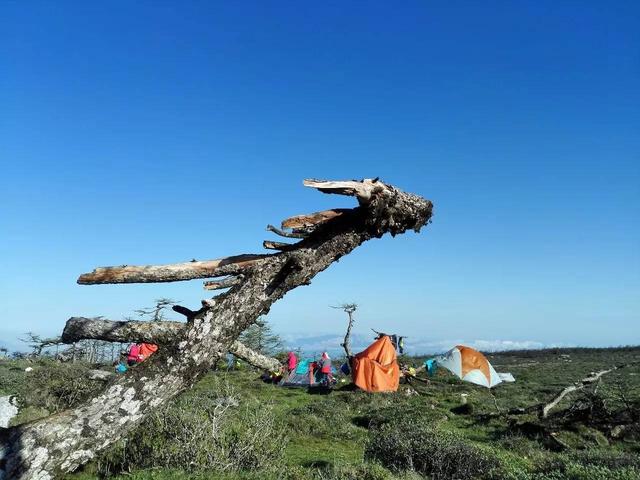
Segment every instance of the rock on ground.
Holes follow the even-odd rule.
[[[18,409],[16,405],[15,406],[14,396],[2,396],[0,399],[0,428],[8,428],[10,421],[14,417],[18,414]]]

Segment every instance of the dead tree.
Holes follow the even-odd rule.
[[[332,308],[341,309],[347,313],[348,317],[348,324],[344,339],[341,345],[344,348],[346,356],[349,361],[353,356],[350,346],[350,341],[351,333],[354,322],[353,314],[357,309],[358,305],[354,303],[348,304],[347,303],[337,306],[332,306]]]
[[[157,322],[165,320],[164,310],[170,307],[173,307],[177,302],[171,299],[167,298],[161,298],[156,300],[154,306],[135,310],[135,312],[139,317],[148,319]]]
[[[240,255],[214,260],[165,265],[104,267],[80,276],[77,282],[84,285],[98,284],[163,282],[222,277],[242,277],[241,281],[222,294],[202,302],[202,308],[189,318],[183,331],[139,367],[110,382],[100,394],[81,406],[29,424],[18,426],[2,433],[0,455],[5,478],[50,479],[68,472],[89,461],[117,440],[122,438],[150,412],[192,385],[203,376],[223,353],[228,351],[241,332],[260,316],[267,314],[272,304],[291,290],[301,285],[308,285],[313,277],[366,241],[389,233],[393,236],[412,230],[419,231],[432,217],[432,203],[418,196],[403,192],[376,179],[359,181],[329,181],[305,180],[304,185],[328,193],[355,196],[360,206],[342,211],[338,214],[312,214],[308,222],[287,231],[287,219],[279,231],[286,237],[301,238],[291,249],[271,254]]]
[[[49,338],[43,338],[39,335],[32,332],[25,332],[26,338],[21,338],[20,340],[25,343],[29,344],[32,351],[30,355],[34,357],[38,357],[42,354],[42,350],[49,347],[58,345],[62,342],[59,337]]]

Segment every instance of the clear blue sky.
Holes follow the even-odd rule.
[[[352,204],[351,200],[323,195],[301,187],[304,177],[343,179],[375,176],[434,201],[434,223],[420,233],[370,242],[276,304],[268,317],[280,332],[315,333],[343,332],[344,318],[327,305],[348,301],[361,303],[357,324],[364,333],[370,326],[436,342],[451,339],[605,345],[640,343],[640,3],[636,2],[240,2],[6,2],[0,6],[0,323],[0,343],[14,345],[19,332],[59,333],[68,317],[75,315],[121,318],[165,295],[194,308],[205,295],[200,281],[160,285],[77,286],[76,276],[101,265],[165,263],[261,251],[265,225],[296,214]]]

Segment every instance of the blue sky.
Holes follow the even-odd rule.
[[[640,33],[638,2],[400,2],[140,2],[3,2],[0,8],[0,163],[0,342],[14,347],[20,332],[59,333],[68,317],[75,315],[121,318],[165,295],[194,308],[206,295],[199,281],[160,285],[77,286],[77,275],[102,265],[167,263],[260,251],[266,225],[295,214],[352,205],[352,199],[326,196],[302,187],[302,179],[309,177],[338,179],[376,176],[435,202],[434,223],[420,233],[370,242],[276,304],[268,318],[279,331],[298,336],[343,332],[344,316],[327,306],[346,301],[359,302],[358,329],[396,330],[421,342],[473,341],[542,344],[614,345],[640,343]]]

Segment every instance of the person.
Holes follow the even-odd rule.
[[[327,352],[323,352],[321,359],[319,363],[319,366],[321,370],[322,378],[322,383],[326,385],[330,385],[333,379],[332,377],[331,370],[332,365],[331,360]]]
[[[289,374],[295,370],[297,366],[297,358],[294,352],[290,351],[289,353],[288,351],[287,366],[288,372]]]
[[[134,343],[129,347],[128,352],[127,359],[127,363],[129,366],[133,366],[141,361],[140,354],[140,348],[138,344]]]

